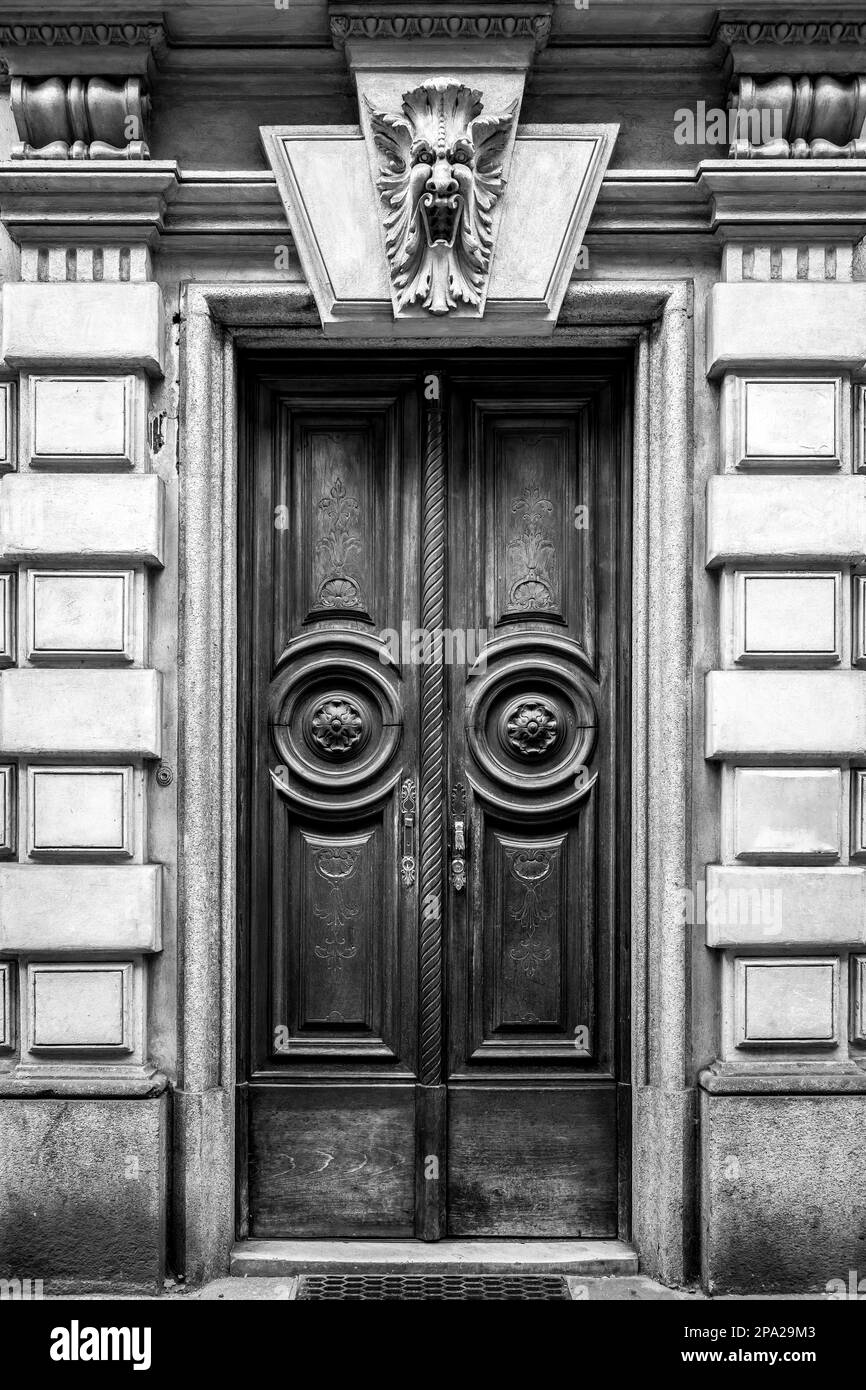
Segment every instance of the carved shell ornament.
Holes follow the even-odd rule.
[[[480,307],[492,252],[492,222],[494,209],[505,187],[502,168],[517,105],[515,101],[500,114],[483,116],[481,93],[456,82],[428,81],[403,96],[401,113],[379,112],[367,102],[380,167],[377,185],[384,211],[387,253],[399,311],[420,303],[423,309],[440,316],[462,305]]]

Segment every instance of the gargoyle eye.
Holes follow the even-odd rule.
[[[420,164],[432,165],[435,161],[433,151],[430,145],[422,142],[414,147],[411,153],[411,162],[413,166]]]
[[[449,152],[449,159],[452,164],[456,164],[471,165],[474,155],[474,150],[472,146],[468,141],[461,140],[456,142]]]

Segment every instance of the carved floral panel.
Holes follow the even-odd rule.
[[[492,838],[494,903],[493,922],[494,951],[493,1032],[504,1027],[533,1030],[541,1026],[563,1026],[562,974],[565,921],[565,844],[563,836],[545,841],[506,839],[495,832]]]
[[[372,905],[380,842],[373,836],[335,840],[303,834],[302,843],[304,885],[299,967],[300,982],[299,1023],[302,1028],[333,1024],[368,1029],[371,1023]]]

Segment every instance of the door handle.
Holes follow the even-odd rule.
[[[467,855],[465,821],[465,787],[461,784],[457,784],[452,788],[451,801],[452,815],[451,860],[450,877],[452,886],[456,892],[462,892],[466,884],[466,859]]]
[[[409,778],[402,783],[400,794],[400,808],[402,825],[401,860],[400,858],[401,880],[404,887],[410,887],[414,884],[416,876],[415,838],[416,788],[415,779]]]

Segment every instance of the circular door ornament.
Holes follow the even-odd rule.
[[[486,674],[470,682],[467,733],[467,742],[477,773],[470,778],[478,793],[503,806],[519,799],[541,811],[552,812],[577,800],[575,780],[580,770],[588,767],[595,747],[598,717],[584,670],[565,645],[523,640],[493,651]]]
[[[321,796],[321,805],[328,805],[335,795],[350,803],[364,786],[372,796],[398,750],[402,733],[403,711],[392,675],[359,633],[308,635],[294,642],[281,660],[282,669],[269,687],[269,715],[272,741],[278,762],[286,767],[286,787],[290,790],[300,782],[306,785],[305,799]]]

